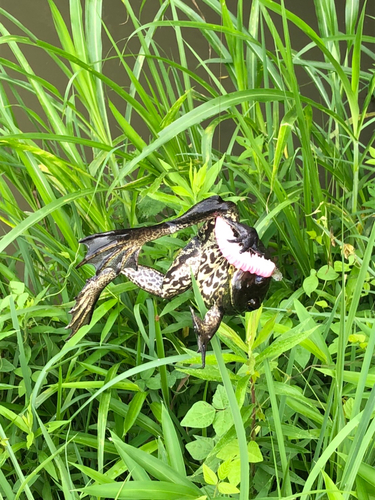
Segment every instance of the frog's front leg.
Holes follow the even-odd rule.
[[[194,328],[198,338],[198,350],[201,354],[202,360],[202,368],[205,368],[205,363],[207,347],[208,344],[215,334],[219,327],[223,317],[224,313],[222,309],[215,304],[208,311],[205,316],[203,320],[198,317],[191,306],[191,311],[193,320]]]

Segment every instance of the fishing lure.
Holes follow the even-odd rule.
[[[103,289],[120,274],[124,275],[131,281],[144,290],[165,299],[169,299],[187,290],[192,284],[192,276],[194,276],[208,311],[203,319],[199,318],[191,307],[193,323],[198,339],[198,351],[201,355],[204,368],[207,346],[217,330],[225,313],[241,313],[259,308],[267,292],[272,277],[277,280],[281,280],[281,274],[273,262],[265,257],[265,249],[255,229],[239,222],[239,214],[236,206],[233,202],[225,201],[219,196],[213,196],[197,204],[180,217],[149,227],[117,230],[91,235],[79,241],[87,246],[87,255],[77,267],[87,263],[94,265],[97,274],[88,280],[76,299],[76,303],[71,310],[72,318],[67,328],[72,328],[71,336],[75,334],[81,326],[89,322],[95,305]],[[201,222],[204,223],[196,235],[179,253],[165,275],[149,267],[138,265],[138,257],[143,244]]]

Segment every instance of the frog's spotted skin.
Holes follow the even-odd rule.
[[[228,270],[230,265],[221,253],[218,247],[212,229],[214,224],[210,221],[202,227],[197,235],[178,255],[165,275],[151,268],[139,265],[137,269],[125,268],[121,272],[140,288],[166,299],[176,296],[191,287],[191,274],[195,277],[206,305],[210,306],[214,303],[220,303],[220,291],[228,281]]]
[[[97,272],[96,276],[89,279],[77,298],[76,305],[71,309],[72,319],[68,327],[72,328],[72,335],[84,324],[90,321],[93,309],[102,289],[119,274],[123,274],[140,288],[166,299],[174,297],[191,287],[191,275],[195,278],[208,311],[204,319],[198,318],[192,309],[193,323],[198,336],[198,348],[202,355],[202,364],[204,368],[207,344],[216,332],[225,312],[241,312],[258,308],[267,292],[271,278],[257,275],[237,268],[226,259],[220,249],[215,234],[215,221],[219,216],[231,226],[230,235],[237,235],[233,240],[233,246],[241,245],[241,251],[263,256],[264,250],[255,230],[238,222],[238,211],[233,203],[224,201],[217,195],[199,203],[179,218],[152,227],[113,231],[90,236],[81,241],[89,247],[86,256],[80,265],[90,263],[94,265]],[[151,268],[138,265],[138,254],[143,244],[167,234],[171,234],[181,229],[205,221],[198,233],[178,255],[165,275]],[[225,242],[227,252],[230,246]]]
[[[208,237],[202,245],[201,258],[198,272],[196,278],[202,296],[207,307],[216,304],[220,307],[222,306],[222,301],[229,277],[228,272],[230,265],[221,252],[217,244],[213,229],[214,227],[214,221],[210,221],[202,229]]]
[[[199,267],[201,255],[201,247],[199,239],[196,237],[191,241],[177,257],[165,275],[151,268],[143,266],[138,266],[137,269],[125,268],[120,272],[124,275],[139,287],[151,293],[159,296],[165,299],[171,298],[187,290],[191,285],[191,272],[195,277]]]

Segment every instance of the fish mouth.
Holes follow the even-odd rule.
[[[236,268],[246,272],[267,278],[272,276],[278,281],[282,278],[278,277],[282,274],[276,267],[275,263],[261,255],[253,252],[251,250],[241,253],[242,248],[240,244],[228,241],[236,237],[232,228],[223,217],[217,217],[215,223],[215,237],[222,255],[226,258],[226,260]]]

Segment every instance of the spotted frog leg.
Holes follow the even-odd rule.
[[[137,269],[125,268],[120,272],[139,287],[148,292],[158,296],[164,299],[169,299],[185,291],[191,287],[192,283],[192,275],[196,279],[198,278],[206,261],[207,239],[212,237],[212,232],[208,232],[205,225],[176,258],[168,270],[165,275],[151,268],[139,265]],[[191,308],[194,330],[197,335],[198,343],[198,350],[201,354],[202,362],[202,368],[204,368],[206,356],[207,346],[219,327],[224,314],[223,310],[215,302],[205,315],[203,320],[196,316],[193,309]],[[209,302],[209,298],[205,297],[205,301],[208,306]]]
[[[155,269],[144,266],[137,266],[137,269],[129,268],[122,269],[121,273],[139,287],[148,292],[158,296],[164,299],[169,299],[185,291],[191,287],[191,275],[196,276],[198,272],[201,260],[202,246],[200,239],[195,236],[189,243],[179,254],[173,262],[165,275]]]
[[[198,317],[195,313],[194,309],[190,307],[191,312],[193,321],[194,329],[197,335],[198,341],[198,352],[201,353],[202,364],[202,368],[206,367],[205,366],[206,354],[208,344],[213,337],[217,331],[219,327],[224,315],[224,311],[215,303],[207,312],[203,320]]]

